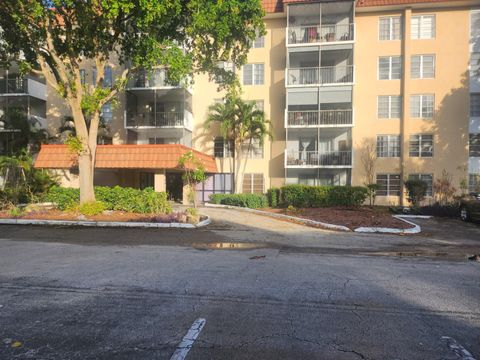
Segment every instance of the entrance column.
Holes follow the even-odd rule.
[[[160,169],[162,170],[157,170],[154,175],[154,190],[157,192],[166,192],[166,178],[165,169]]]

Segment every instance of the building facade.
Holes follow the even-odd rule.
[[[364,0],[352,1],[264,0],[266,34],[255,41],[245,64],[239,72],[245,99],[255,101],[272,122],[273,138],[242,151],[237,187],[238,192],[265,192],[268,188],[285,184],[338,185],[362,185],[374,182],[380,185],[377,202],[381,204],[397,204],[405,201],[403,182],[410,178],[420,178],[429,184],[428,195],[431,200],[434,181],[448,177],[457,189],[475,190],[480,183],[480,4],[474,0]],[[213,192],[232,192],[232,149],[215,128],[206,129],[204,125],[209,105],[221,100],[224,95],[206,75],[195,75],[192,87],[166,85],[164,71],[159,70],[130,80],[116,107],[106,105],[102,112],[106,143],[147,145],[176,144],[187,146],[215,157],[217,171],[199,189],[200,200],[206,200]],[[120,183],[133,186],[153,185],[160,173],[165,185],[180,181],[176,169],[133,169],[127,182],[121,170],[100,169],[96,180],[102,184]],[[52,89],[47,88],[47,124],[51,131],[55,132],[68,115],[68,110]],[[106,74],[107,83],[123,70],[112,63]],[[86,66],[83,73],[86,82],[94,80],[95,68]]]

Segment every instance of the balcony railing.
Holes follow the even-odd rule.
[[[0,94],[22,94],[27,93],[28,89],[28,79],[23,77],[17,76],[13,77],[12,77],[5,79],[0,79]]]
[[[172,87],[176,87],[180,85],[177,83],[173,84],[168,81],[167,72],[163,69],[158,69],[149,73],[145,72],[138,74],[129,80],[127,86],[129,88],[149,88]]]
[[[354,77],[354,65],[347,65],[345,66],[313,67],[299,68],[287,68],[287,85],[317,85],[330,84],[353,83]]]
[[[335,24],[331,25],[320,25],[300,26],[288,27],[288,44],[291,45],[295,44],[318,43],[335,42],[350,41],[354,40],[354,24]]]
[[[286,165],[294,167],[299,166],[352,166],[352,151],[336,151],[330,152],[308,151],[292,151],[288,150],[286,158]]]
[[[186,120],[184,112],[148,112],[146,113],[137,113],[135,114],[127,113],[127,117],[126,122],[127,127],[186,127]]]
[[[287,112],[287,125],[290,126],[347,126],[353,124],[352,109],[343,109],[341,110],[330,110],[308,111],[291,111]]]

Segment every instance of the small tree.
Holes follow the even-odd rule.
[[[376,197],[377,192],[379,188],[379,185],[377,184],[372,184],[372,183],[366,185],[367,191],[367,195],[369,199],[369,202],[370,206],[374,206],[375,205]]]
[[[425,197],[427,193],[428,185],[425,181],[418,179],[412,179],[405,181],[405,185],[407,192],[407,199],[414,207],[418,207]]]
[[[454,196],[456,192],[456,188],[453,186],[452,181],[453,177],[448,171],[444,169],[440,178],[435,179],[433,186],[434,191],[436,200],[439,204],[443,206],[447,205],[453,201]]]
[[[187,185],[189,193],[188,194],[189,200],[193,205],[195,209],[197,207],[196,186],[206,180],[205,168],[203,164],[199,159],[195,157],[193,151],[189,151],[180,157],[179,162],[180,167],[184,170],[183,179]]]
[[[376,144],[374,140],[370,138],[363,140],[361,147],[361,161],[364,169],[365,175],[365,183],[364,183],[367,188],[367,193],[369,200],[370,207],[371,206],[375,205],[376,194],[379,187],[375,181],[375,171],[377,159],[377,155]]]

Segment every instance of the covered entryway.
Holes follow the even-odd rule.
[[[167,190],[169,200],[179,202],[183,202],[183,189],[184,185],[183,182],[182,173],[178,172],[166,172],[166,192]]]

